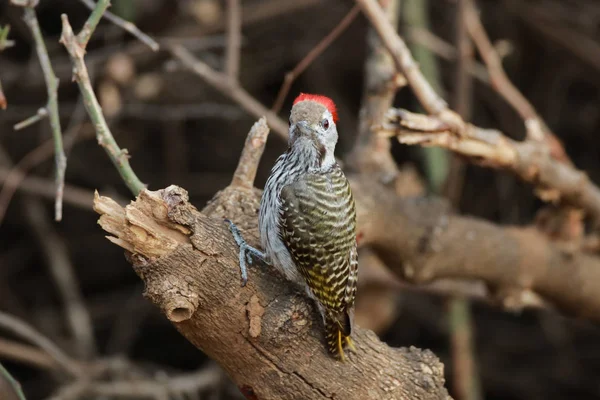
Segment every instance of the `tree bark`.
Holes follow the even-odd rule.
[[[222,219],[225,215],[238,225],[250,244],[257,245],[257,219],[260,191],[231,186],[216,195],[215,199],[201,212],[188,202],[187,192],[175,185],[155,192],[144,190],[135,201],[123,208],[110,199],[96,195],[95,208],[101,215],[99,223],[110,235],[108,239],[124,248],[134,269],[146,285],[145,296],[158,306],[184,337],[220,364],[248,399],[361,399],[450,399],[444,385],[443,366],[429,350],[390,348],[369,331],[356,327],[353,334],[358,353],[349,355],[347,362],[337,362],[329,356],[324,345],[322,321],[302,290],[279,276],[271,266],[253,265],[249,272],[250,278],[247,287],[240,287],[238,248]]]
[[[354,176],[350,179],[357,206],[357,224],[362,244],[369,245],[391,270],[408,282],[422,284],[446,278],[485,281],[504,307],[517,310],[527,306],[553,306],[569,315],[600,321],[600,259],[571,246],[553,241],[534,227],[501,227],[480,219],[452,214],[447,202],[440,199],[412,198],[402,198],[380,184],[362,176]]]

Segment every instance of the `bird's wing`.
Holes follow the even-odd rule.
[[[295,264],[316,298],[339,323],[340,327],[349,334],[357,280],[356,229],[356,215],[354,203],[349,185],[341,170],[337,169],[327,174],[308,174],[283,188],[280,194],[281,205],[280,214],[280,234]]]

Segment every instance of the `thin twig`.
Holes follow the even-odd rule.
[[[99,0],[92,9],[91,8],[92,12],[86,21],[80,32],[77,36],[77,41],[80,47],[84,50],[87,46],[87,44],[91,37],[94,31],[102,18],[103,14],[110,5],[110,0]],[[63,16],[63,33],[64,35],[64,20],[67,18]]]
[[[600,71],[600,41],[593,37],[575,29],[569,24],[564,21],[560,12],[554,12],[543,3],[518,1],[506,1],[507,9],[543,36],[563,49],[572,54],[580,60],[597,71]]]
[[[442,58],[450,61],[454,61],[458,59],[458,50],[450,43],[444,40],[430,31],[419,28],[411,27],[407,29],[407,40],[421,45]],[[468,66],[468,72],[476,79],[485,84],[489,85],[489,75],[485,66],[474,60]]]
[[[156,41],[146,34],[139,30],[136,25],[131,22],[125,20],[109,11],[104,11],[103,17],[118,26],[125,30],[134,36],[149,47],[155,52],[160,49],[160,45]],[[95,9],[97,5],[93,0],[80,0],[83,4],[91,10]]]
[[[0,191],[0,225],[1,225],[11,200],[14,194],[26,177],[26,175],[31,169],[45,161],[54,153],[53,141],[52,139],[43,143],[25,155],[11,170],[5,178],[0,171],[0,181],[4,182]],[[78,129],[68,129],[64,137],[64,147],[67,148],[73,144],[75,138],[78,134]],[[77,116],[77,112],[73,112],[73,118]],[[63,187],[63,202],[65,196]]]
[[[19,175],[18,178],[20,183],[17,189],[29,194],[33,194],[39,196],[50,199],[54,199],[55,195],[55,190],[54,183],[44,178],[28,175],[22,171],[0,166],[0,182],[6,181],[11,174],[15,173]],[[68,184],[65,184],[64,197],[64,203],[77,207],[84,210],[92,210],[93,193],[92,191]]]
[[[473,83],[468,70],[473,61],[473,45],[469,37],[465,19],[466,12],[468,11],[468,0],[458,0],[456,14],[456,37],[457,59],[455,73],[455,88],[453,105],[456,111],[466,120],[470,120],[472,111],[472,107],[473,95],[472,96]]]
[[[527,124],[527,139],[540,142],[544,140],[544,134],[542,126],[542,122],[533,106],[512,83],[506,74],[502,66],[502,62],[487,34],[482,24],[474,4],[473,0],[469,0],[467,3],[464,16],[467,29],[488,69],[492,83],[492,87],[511,105],[524,121],[537,121],[532,124]]]
[[[468,0],[465,15],[465,22],[470,35],[474,42],[488,69],[492,87],[506,100],[521,117],[525,121],[527,140],[535,141],[545,144],[552,157],[558,161],[573,165],[561,142],[549,128],[537,112],[534,107],[509,79],[503,68],[501,59],[489,38],[481,22],[473,0]]]
[[[439,96],[421,73],[406,44],[387,19],[384,12],[376,0],[356,0],[371,23],[392,55],[397,69],[403,73],[421,104],[428,113],[434,115],[447,114],[449,110],[446,102]]]
[[[32,228],[45,256],[51,276],[55,282],[65,310],[65,316],[77,348],[77,355],[84,359],[88,359],[96,354],[96,344],[91,316],[86,306],[74,271],[74,267],[69,259],[68,250],[63,240],[54,230],[52,226],[48,221],[40,199],[26,198],[24,206],[26,218]]]
[[[9,385],[12,389],[17,399],[22,400],[26,400],[25,396],[23,392],[20,384],[9,372],[0,362],[0,377],[4,379]],[[8,396],[11,397],[13,396]]]
[[[226,56],[225,61],[226,67],[225,69],[228,76],[232,81],[238,81],[239,75],[239,70],[241,55],[241,9],[240,0],[227,0],[227,11],[228,15],[227,28],[227,37]]]
[[[47,117],[48,117],[48,111],[46,107],[43,107],[38,109],[37,113],[31,116],[20,122],[16,123],[12,128],[16,131],[21,130],[34,124],[38,122]]]
[[[94,380],[80,380],[65,386],[52,396],[49,400],[57,400],[86,398],[90,396],[97,396],[114,398],[143,399],[153,398],[159,400],[164,400],[180,398],[175,396],[195,396],[199,392],[219,384],[222,373],[221,369],[214,365],[209,366],[194,372],[171,377],[166,377],[160,381],[154,378],[118,380],[106,382]]]
[[[465,120],[470,121],[473,107],[473,81],[472,76],[469,70],[474,64],[474,52],[473,45],[469,36],[464,19],[467,6],[466,0],[458,0],[455,15],[455,39],[456,45],[455,84],[452,104],[454,108],[461,116]],[[449,171],[444,190],[444,194],[451,202],[454,206],[458,208],[464,185],[465,177],[465,162],[456,155],[452,155]]]
[[[79,37],[88,39],[92,32],[88,30],[94,26],[95,19],[99,18],[98,11],[105,9],[107,5],[107,1],[100,1],[97,7],[89,18],[93,22],[87,21],[83,28],[88,27],[87,32],[82,31],[78,37],[75,36],[67,17],[64,13],[61,17],[63,26],[60,42],[67,48],[75,67],[74,72],[74,77],[77,82],[83,97],[87,112],[95,126],[98,142],[106,151],[125,183],[133,194],[137,195],[145,186],[139,179],[131,167],[126,149],[120,149],[111,132],[102,113],[101,108],[92,87],[87,69],[84,60],[85,49],[80,44]]]
[[[73,377],[82,377],[85,372],[81,369],[81,365],[66,354],[49,339],[26,323],[15,317],[0,311],[0,328],[8,331],[15,335],[24,339],[38,346],[54,359],[61,369],[69,375]]]
[[[47,370],[57,370],[57,365],[54,359],[45,352],[33,346],[24,344],[14,341],[0,338],[0,359],[12,360],[11,361],[25,364]]]
[[[171,54],[182,63],[185,67],[199,76],[212,86],[236,102],[243,108],[252,115],[258,118],[265,116],[270,128],[282,138],[287,140],[288,132],[288,125],[272,111],[268,109],[254,98],[235,82],[231,81],[227,75],[214,70],[205,63],[198,59],[184,47],[179,45],[170,47]]]
[[[58,94],[57,94],[59,82],[53,70],[46,47],[36,15],[35,8],[35,3],[30,3],[24,10],[24,19],[31,30],[34,40],[37,54],[42,68],[47,90],[48,99],[45,111],[48,115],[54,141],[54,148],[56,168],[56,189],[55,212],[55,220],[59,222],[62,218],[62,206],[64,191],[64,183],[67,161],[63,147],[62,134],[58,109]],[[26,126],[41,119],[45,114],[38,111],[37,115],[21,123]]]
[[[8,24],[3,27],[4,28],[0,27],[0,51],[2,51],[6,49],[14,46],[15,42],[12,40],[8,40],[8,35],[10,31],[10,24],[9,26]]]
[[[232,180],[231,186],[241,187],[249,189],[253,189],[257,168],[264,149],[269,132],[269,128],[265,117],[261,117],[252,127],[246,139],[245,144]]]
[[[334,28],[331,32],[330,32],[313,48],[305,56],[291,71],[287,72],[284,78],[284,81],[278,93],[276,100],[271,109],[273,112],[278,113],[281,109],[294,80],[305,71],[307,67],[329,47],[348,27],[356,18],[360,11],[359,7],[355,5]]]

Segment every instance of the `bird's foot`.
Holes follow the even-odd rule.
[[[265,254],[259,250],[251,246],[246,242],[238,228],[233,222],[228,219],[224,219],[229,225],[229,229],[233,236],[240,250],[239,253],[239,265],[241,273],[241,286],[244,287],[248,280],[247,265],[252,265],[253,262],[252,257],[256,258],[263,262],[268,264]]]

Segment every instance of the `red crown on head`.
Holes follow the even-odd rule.
[[[325,96],[313,94],[300,93],[300,95],[294,100],[293,105],[295,105],[300,102],[305,101],[313,101],[318,103],[322,105],[327,108],[327,109],[332,115],[334,123],[337,123],[338,119],[337,109],[335,104],[331,98]]]

